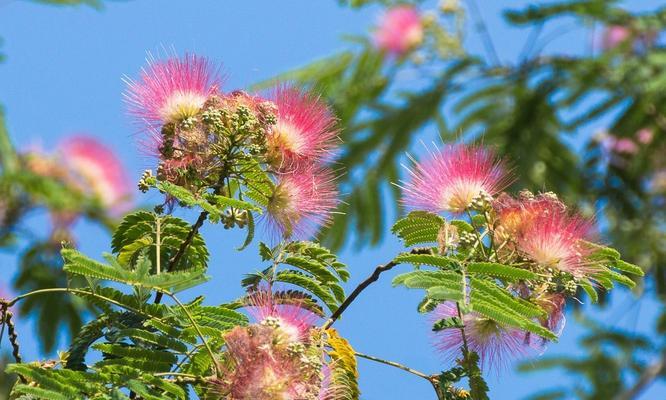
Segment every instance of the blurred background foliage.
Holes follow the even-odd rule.
[[[666,301],[666,90],[666,51],[662,36],[666,21],[666,7],[636,14],[614,0],[572,0],[556,2],[535,2],[526,8],[505,10],[504,19],[516,29],[526,29],[521,54],[510,61],[496,51],[493,38],[486,29],[475,0],[414,1],[337,0],[344,7],[414,5],[420,14],[422,36],[405,51],[393,54],[379,48],[372,35],[346,38],[350,44],[346,50],[275,77],[279,81],[292,80],[317,90],[333,104],[339,117],[344,149],[338,156],[344,204],[331,227],[320,235],[325,244],[337,248],[350,244],[360,249],[380,243],[399,209],[397,184],[406,173],[400,165],[408,162],[406,152],[422,153],[420,141],[441,140],[423,135],[424,127],[436,127],[443,141],[475,141],[489,144],[511,159],[518,178],[515,187],[555,191],[586,213],[598,216],[602,238],[621,250],[627,259],[643,267],[648,272],[637,292]],[[114,221],[99,203],[57,179],[41,176],[22,166],[22,157],[14,151],[0,118],[0,156],[2,160],[0,211],[0,246],[22,254],[21,273],[14,279],[14,292],[64,285],[60,259],[54,251],[63,239],[62,234],[29,233],[22,222],[30,213],[58,210],[65,207],[111,228]],[[574,385],[547,388],[532,399],[631,399],[656,380],[666,378],[666,316],[654,322],[654,337],[650,338],[608,327],[581,316],[590,332],[579,341],[587,355],[579,358],[550,356],[519,366],[521,371],[535,373],[542,369],[562,368],[578,380]],[[75,335],[86,310],[72,299],[41,297],[23,304],[22,313],[38,315],[44,350],[52,350],[52,333],[63,327]],[[581,54],[551,52],[548,46],[560,33],[576,28],[583,32],[580,39],[590,44]],[[484,53],[478,54],[465,50],[464,38],[474,32],[483,40]],[[101,1],[42,1],[42,3],[102,6]],[[399,76],[417,77],[406,85]],[[268,86],[274,81],[258,83],[257,88]]]

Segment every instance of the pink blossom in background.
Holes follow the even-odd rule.
[[[470,351],[476,352],[479,356],[481,364],[484,369],[502,369],[510,360],[527,355],[531,350],[535,349],[526,332],[501,324],[476,313],[472,312],[464,315],[463,323],[465,327],[465,336]],[[436,349],[441,352],[447,362],[452,362],[462,357],[461,350],[463,341],[461,329],[449,328],[434,333],[434,344]],[[456,303],[448,301],[438,305],[430,316],[433,323],[442,319],[453,317],[458,317],[458,313]]]
[[[422,42],[424,35],[422,19],[417,9],[412,6],[406,5],[402,5],[391,8],[383,15],[374,33],[374,43],[377,48],[390,54],[398,56],[404,55]]]
[[[632,140],[627,138],[621,138],[617,139],[613,147],[614,151],[619,154],[634,154],[638,153],[639,149],[638,145]]]
[[[275,234],[282,238],[299,238],[303,239],[312,237],[321,227],[330,223],[332,219],[332,214],[339,202],[334,173],[326,168],[312,167],[305,169],[300,169],[292,173],[279,175],[275,189],[267,207],[267,215],[269,226]]]
[[[216,92],[221,85],[221,79],[219,75],[219,68],[206,58],[191,54],[186,54],[181,57],[174,57],[164,60],[157,60],[150,55],[148,59],[148,66],[142,70],[138,81],[128,78],[124,79],[127,86],[124,96],[129,108],[130,114],[136,118],[138,123],[144,129],[152,129],[159,133],[161,126],[167,123],[181,121],[197,114],[210,95]]]
[[[646,128],[639,130],[636,134],[636,138],[640,144],[650,144],[654,138],[654,133],[651,129]]]
[[[303,163],[324,162],[331,159],[334,149],[339,145],[337,122],[333,112],[325,102],[317,96],[298,88],[287,86],[278,86],[271,94],[270,98],[275,104],[277,108],[277,122],[267,140],[269,151],[269,157],[272,164],[283,170],[289,170]]]
[[[632,30],[626,26],[618,25],[612,25],[605,28],[602,35],[601,42],[602,49],[607,50],[611,50],[624,43],[631,38],[632,34]]]
[[[111,150],[92,137],[82,136],[75,136],[67,139],[59,145],[59,154],[62,158],[63,164],[68,170],[73,184],[84,193],[98,198],[101,202],[112,214],[117,215],[127,210],[131,205],[131,184],[122,164]]]
[[[506,187],[510,180],[507,174],[504,164],[496,158],[493,152],[485,148],[460,144],[447,145],[440,149],[429,150],[429,155],[425,161],[414,161],[413,167],[406,167],[409,174],[409,181],[402,183],[404,195],[403,203],[412,209],[439,212],[447,211],[457,213],[462,212],[470,206],[474,198],[480,195],[488,195],[493,196]]]

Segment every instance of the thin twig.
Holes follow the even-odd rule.
[[[468,0],[469,8],[473,18],[475,19],[475,27],[480,36],[485,49],[490,59],[492,64],[496,66],[500,66],[501,62],[499,58],[490,34],[484,21],[480,11],[477,5],[475,0]]]
[[[166,294],[177,303],[177,304],[184,312],[194,328],[205,347],[213,363],[218,378],[221,374],[220,367],[211,348],[196,321],[192,315],[189,311],[179,299],[173,294],[168,292],[163,292]]]
[[[78,289],[64,288],[50,288],[46,289],[41,289],[26,293],[18,296],[6,304],[9,308],[22,299],[35,295],[49,293],[60,293],[65,292],[73,294],[84,295],[94,297],[122,308],[126,310],[158,321],[163,322],[161,319],[146,313],[134,307],[128,306],[113,299],[100,295],[96,293]]]
[[[337,321],[344,312],[349,306],[368,286],[377,281],[382,273],[388,271],[399,264],[399,263],[393,260],[388,263],[377,267],[371,275],[357,286],[351,294],[347,297],[336,311],[330,317],[323,326],[323,329],[327,329],[336,321]],[[430,254],[432,249],[426,249],[420,248],[411,250],[410,254]]]
[[[615,399],[618,400],[631,400],[637,398],[649,385],[653,383],[656,378],[666,370],[666,351],[664,351],[658,361],[648,366],[639,377],[635,384],[631,387],[618,395]]]
[[[190,230],[186,239],[180,246],[177,252],[171,259],[167,267],[166,272],[172,272],[181,259],[184,255],[187,249],[192,242],[194,238],[208,217],[209,213],[206,211],[202,211],[199,216],[197,220]],[[163,292],[157,292],[156,294],[154,303],[158,305],[161,301],[163,296]]]
[[[422,378],[431,381],[431,376],[421,372],[412,368],[396,362],[387,360],[357,352],[354,353],[358,357],[366,359],[387,365],[400,369]]]

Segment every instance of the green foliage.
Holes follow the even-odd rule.
[[[265,261],[272,261],[273,265],[258,273],[248,274],[242,283],[243,286],[253,290],[258,288],[262,280],[272,285],[276,281],[282,284],[293,285],[310,293],[320,300],[333,313],[345,299],[345,294],[341,284],[349,279],[349,273],[345,264],[341,263],[334,254],[324,247],[314,242],[300,241],[302,242],[292,242],[271,249],[262,242],[259,248],[261,257]],[[297,294],[298,298],[309,303],[306,297]],[[309,308],[316,307],[316,304],[309,304]],[[280,265],[284,266],[284,269],[278,270]]]
[[[656,364],[655,357],[663,357],[663,350],[646,337],[631,331],[606,326],[580,316],[579,322],[586,326],[587,331],[579,340],[579,347],[584,353],[580,355],[559,355],[543,356],[534,360],[529,360],[519,365],[519,371],[533,373],[548,370],[562,370],[572,377],[571,381],[560,381],[530,397],[531,400],[556,399],[566,399],[575,398],[583,400],[590,400],[606,398],[631,398],[626,396],[633,382],[636,382],[641,373]]]
[[[21,316],[33,316],[37,324],[37,333],[43,350],[49,352],[53,351],[57,337],[53,332],[65,331],[70,337],[76,337],[83,322],[83,318],[89,308],[80,298],[63,296],[57,293],[43,295],[39,297],[30,297],[19,304]],[[76,287],[84,284],[80,279],[68,280],[62,269],[63,261],[60,255],[60,246],[52,243],[37,243],[23,254],[18,274],[14,283],[15,289],[25,292],[49,288],[67,286]]]
[[[192,228],[186,221],[172,216],[155,214],[145,211],[137,211],[126,216],[113,234],[112,247],[113,252],[117,255],[119,263],[134,267],[140,255],[146,253],[152,266],[156,266],[157,223],[160,227],[160,237],[159,244],[162,264],[160,268],[165,269],[180,250],[182,244],[190,236]],[[173,267],[172,271],[195,269],[206,269],[209,255],[201,234],[195,233],[192,237],[179,262]]]
[[[468,370],[469,381],[471,398],[477,400],[489,400],[488,393],[489,389],[483,377],[482,371],[479,367],[479,357],[477,353],[470,351],[464,351],[463,356],[465,360]]]
[[[439,231],[445,222],[443,218],[435,214],[422,211],[415,211],[410,213],[405,217],[397,221],[393,226],[391,231],[403,241],[405,246],[411,246],[419,244],[428,244],[437,243]]]
[[[436,332],[448,329],[460,329],[464,327],[462,320],[458,317],[450,317],[448,318],[442,319],[435,322],[433,326],[432,330]]]
[[[145,288],[150,290],[178,292],[204,282],[208,279],[205,275],[205,269],[201,268],[197,269],[193,268],[188,270],[162,273],[158,275],[153,275],[148,273],[151,266],[147,258],[139,257],[137,263],[137,268],[133,270],[128,269],[119,264],[111,266],[100,263],[91,259],[72,249],[63,249],[62,254],[65,261],[63,269],[70,274],[96,280],[102,280],[119,282],[127,285]]]
[[[208,213],[208,218],[214,223],[219,222],[227,209],[252,211],[261,213],[262,209],[248,202],[237,199],[219,195],[204,193],[197,195],[182,187],[168,182],[160,181],[155,184],[159,190],[178,200],[181,205],[188,207],[192,207],[197,206]]]
[[[538,274],[523,268],[491,262],[474,262],[467,265],[466,269],[469,274],[476,274],[499,278],[506,280],[513,281],[536,279],[538,278]]]

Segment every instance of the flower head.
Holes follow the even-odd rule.
[[[336,118],[326,103],[312,94],[296,88],[287,86],[278,86],[272,93],[271,98],[277,108],[277,121],[271,132],[267,137],[267,143],[269,154],[269,161],[276,167],[283,169],[290,169],[304,162],[308,163],[326,161],[331,155],[337,144],[338,130],[336,126]]]
[[[517,247],[523,256],[533,261],[541,267],[550,268],[569,273],[576,277],[584,276],[595,271],[595,264],[588,259],[592,249],[584,245],[583,241],[592,239],[593,222],[579,215],[569,212],[561,207],[561,203],[541,201],[528,204],[526,208],[531,216],[529,222],[523,226],[517,237]]]
[[[650,144],[654,138],[654,133],[651,129],[647,128],[643,128],[636,132],[635,136],[639,143],[644,144]]]
[[[377,48],[393,55],[400,56],[405,54],[423,41],[424,34],[423,29],[422,19],[418,11],[412,6],[406,5],[402,5],[391,8],[383,15],[380,21],[379,25],[374,33],[374,41]]]
[[[304,341],[308,336],[310,330],[318,318],[318,316],[304,307],[298,298],[291,298],[287,299],[277,298],[269,288],[261,288],[249,294],[249,310],[252,315],[259,324],[271,326],[280,331],[288,342],[295,342]]]
[[[414,162],[413,168],[407,168],[411,179],[403,185],[404,195],[404,203],[413,209],[440,212],[446,211],[457,213],[462,212],[468,208],[477,196],[493,196],[506,186],[508,182],[504,164],[496,159],[495,155],[489,150],[484,148],[459,144],[457,145],[448,145],[443,148],[430,152],[428,159],[422,162]]]
[[[632,30],[626,26],[618,25],[611,25],[604,30],[603,35],[601,41],[601,45],[604,50],[610,50],[615,48],[627,42],[631,38],[632,34]]]
[[[267,212],[270,224],[276,233],[285,238],[293,237],[306,238],[312,236],[318,229],[331,222],[331,214],[338,205],[337,192],[333,172],[327,169],[313,167],[306,169],[300,169],[292,173],[279,175],[277,184],[267,206]]]
[[[465,315],[463,321],[465,328],[465,337],[469,350],[477,353],[484,368],[490,369],[503,367],[509,359],[526,355],[532,347],[527,334],[523,331],[503,325],[479,314],[473,312]],[[455,327],[435,332],[435,346],[449,362],[461,357],[460,350],[463,345],[463,337],[461,331]],[[438,305],[431,315],[433,322],[443,319],[458,316],[456,304],[452,302],[445,302]]]
[[[217,391],[225,398],[235,399],[272,400],[294,400],[315,398],[319,392],[321,383],[321,358],[316,347],[308,347],[298,343],[285,344],[276,339],[276,329],[270,326],[254,324],[247,327],[237,327],[225,335],[226,348],[231,364],[224,378],[217,383]]]
[[[125,96],[131,114],[138,119],[141,124],[145,124],[159,131],[163,124],[182,121],[197,114],[210,95],[216,92],[220,84],[220,80],[216,69],[208,59],[191,54],[186,54],[182,57],[174,57],[164,60],[156,60],[151,56],[148,60],[148,67],[142,70],[139,82],[129,78],[125,80],[128,87]]]
[[[126,210],[130,204],[131,192],[128,178],[122,164],[111,150],[93,138],[84,136],[76,136],[67,139],[59,145],[59,154],[62,158],[62,162],[67,169],[70,180],[78,189],[99,199],[103,205],[109,209],[113,214],[118,214]]]
[[[535,218],[545,211],[548,212],[566,212],[566,207],[557,197],[554,193],[550,192],[542,193],[535,195],[528,191],[522,191],[517,199],[508,194],[502,193],[493,201],[492,206],[495,212],[497,221],[494,235],[500,239],[513,241],[519,236],[523,234],[523,230],[532,225]]]

